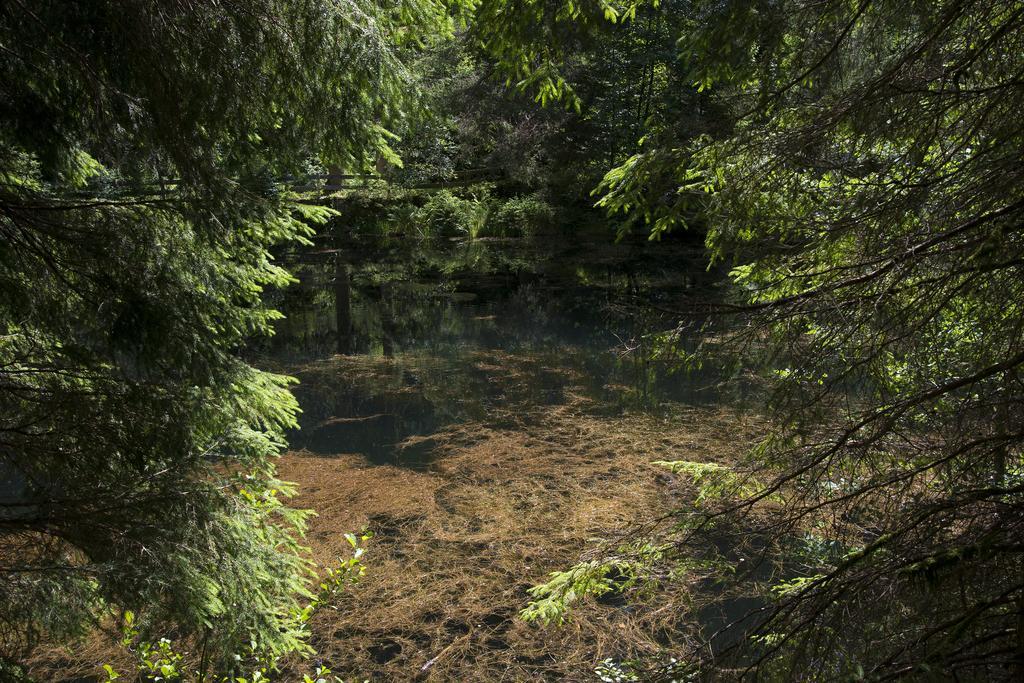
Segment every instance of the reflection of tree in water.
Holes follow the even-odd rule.
[[[553,234],[542,246],[531,240],[484,241],[397,240],[393,236],[343,242],[335,236],[332,248],[285,255],[284,260],[300,282],[283,292],[272,293],[273,301],[287,315],[269,349],[275,353],[308,358],[322,356],[328,347],[341,352],[388,354],[415,347],[450,343],[480,334],[479,343],[498,346],[556,340],[608,347],[667,325],[666,314],[647,308],[648,301],[668,301],[693,291],[689,284],[696,275],[707,274],[693,249],[641,249],[633,245],[607,244],[600,239],[566,240],[562,250],[551,248],[565,237]],[[477,324],[493,314],[501,319],[489,326]]]
[[[353,331],[351,307],[351,266],[345,262],[340,254],[335,254],[336,264],[334,282],[335,306],[335,332],[337,339],[337,350],[339,354],[349,354],[352,350],[352,337]]]

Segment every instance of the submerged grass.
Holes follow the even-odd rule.
[[[523,622],[518,615],[531,599],[528,589],[617,538],[630,539],[641,525],[680,502],[676,479],[653,462],[671,460],[729,460],[757,435],[758,422],[728,409],[677,408],[670,417],[613,412],[575,386],[570,375],[557,405],[497,403],[482,419],[453,423],[427,435],[409,436],[395,450],[429,448],[430,466],[417,470],[394,465],[372,465],[361,455],[345,454],[343,442],[334,456],[299,450],[282,461],[282,474],[301,485],[299,505],[318,509],[309,538],[319,561],[327,563],[344,548],[343,532],[366,525],[376,534],[368,555],[369,575],[334,606],[318,615],[313,625],[314,644],[330,668],[347,676],[386,680],[516,681],[525,680],[593,680],[594,665],[605,659],[620,661],[682,644],[696,633],[687,584],[666,582],[653,591],[586,597],[579,602],[566,625],[546,627]],[[514,385],[539,372],[569,372],[537,363],[537,358],[504,353],[477,359],[476,366],[494,384]],[[362,359],[392,374],[394,361]],[[354,360],[338,359],[339,369]]]

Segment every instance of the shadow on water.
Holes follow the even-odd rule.
[[[710,405],[719,398],[713,373],[682,377],[669,359],[650,359],[656,334],[676,327],[680,321],[672,312],[697,298],[713,298],[721,276],[707,271],[703,248],[691,240],[652,244],[642,239],[617,243],[605,232],[588,236],[540,235],[529,239],[433,240],[325,235],[314,248],[281,257],[299,281],[271,302],[285,314],[272,339],[257,351],[300,380],[296,393],[302,406],[301,429],[290,437],[291,446],[320,454],[361,453],[373,462],[422,466],[429,448],[417,449],[413,437],[428,435],[445,425],[464,420],[516,421],[542,406],[563,404],[581,392],[594,401],[591,409],[613,414],[629,409],[656,411],[667,402]],[[690,320],[695,335],[700,320]],[[696,341],[682,337],[682,347]]]

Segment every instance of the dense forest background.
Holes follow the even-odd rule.
[[[529,244],[512,267],[520,281],[596,235],[612,244],[702,250],[699,266],[679,260],[685,292],[627,277],[615,302],[618,323],[643,319],[648,328],[616,350],[616,370],[641,368],[649,385],[714,374],[722,406],[741,393],[747,416],[705,421],[731,449],[659,456],[661,492],[627,526],[597,539],[565,565],[523,578],[516,628],[584,631],[582,609],[674,615],[622,633],[622,655],[594,662],[559,649],[490,675],[514,679],[645,680],[1015,680],[1024,668],[1024,389],[1019,372],[1024,360],[1024,177],[1024,4],[1016,0],[674,0],[654,3],[524,0],[466,2],[337,0],[14,2],[0,5],[0,459],[0,679],[47,681],[82,643],[108,643],[93,680],[341,680],[319,652],[345,650],[345,630],[316,631],[322,613],[352,608],[346,597],[372,568],[372,529],[344,535],[344,558],[325,565],[308,530],[315,512],[289,505],[298,489],[277,473],[299,422],[317,365],[298,372],[267,359],[297,277],[330,261],[337,362],[321,386],[357,385],[366,374],[349,304],[351,280],[376,286],[380,355],[391,360],[397,339],[424,333],[400,316],[377,256],[404,245],[441,276],[483,269],[481,251],[452,256],[436,245]],[[681,413],[661,411],[645,433],[686,425]],[[687,618],[717,604],[728,614],[711,628]],[[443,648],[413,675],[444,679]],[[400,375],[401,392],[430,381],[428,367]],[[619,455],[642,446],[641,438],[609,438]],[[574,281],[593,287],[600,276],[578,267]],[[469,391],[450,374],[448,399]],[[629,409],[650,408],[646,392]]]

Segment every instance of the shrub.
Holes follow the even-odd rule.
[[[522,237],[531,235],[541,229],[549,227],[554,224],[555,214],[553,207],[537,195],[512,197],[500,205],[492,214],[486,225],[486,234],[490,236],[515,237]]]
[[[128,610],[122,614],[122,645],[136,657],[135,671],[128,674],[130,680],[150,683],[175,681],[204,683],[268,683],[277,679],[280,673],[279,664],[284,657],[296,654],[306,659],[317,653],[310,645],[309,622],[316,611],[331,603],[349,586],[359,581],[365,575],[365,566],[362,561],[366,543],[374,534],[364,529],[359,536],[347,532],[345,538],[353,549],[351,557],[339,560],[338,567],[327,569],[315,590],[308,592],[309,601],[304,607],[291,609],[284,622],[297,636],[295,649],[278,651],[265,648],[262,643],[254,639],[247,643],[238,642],[238,651],[228,660],[232,663],[226,669],[224,662],[210,662],[207,651],[207,637],[200,640],[198,657],[188,657],[168,638],[151,639],[144,631],[134,613]],[[344,683],[336,676],[332,676],[329,669],[321,665],[314,668],[313,675],[303,674],[303,683]],[[109,664],[102,667],[106,675],[105,683],[111,683],[124,677]]]
[[[423,236],[453,237],[458,236],[475,236],[488,209],[487,203],[476,198],[465,199],[457,196],[448,190],[443,190],[430,197],[426,204],[413,214],[417,229]]]

